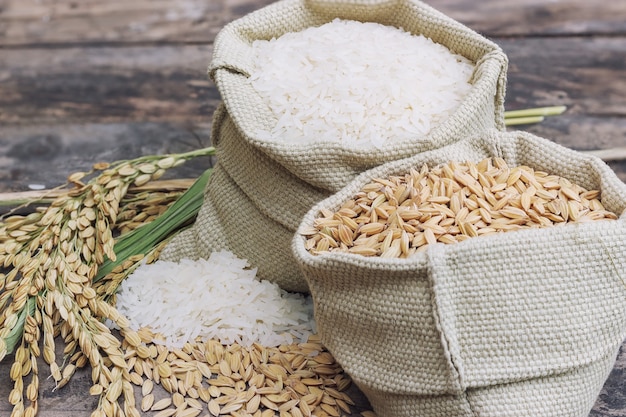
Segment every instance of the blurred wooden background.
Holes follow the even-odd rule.
[[[57,186],[71,172],[88,168],[92,163],[155,153],[176,152],[208,145],[211,117],[220,95],[205,75],[214,37],[224,24],[270,2],[263,0],[0,0],[0,192],[26,190],[29,185]],[[569,109],[564,115],[548,119],[539,125],[519,127],[572,148],[582,150],[603,149],[626,145],[626,3],[622,1],[591,2],[584,0],[522,0],[510,1],[432,0],[430,4],[500,44],[510,58],[507,110],[565,103]],[[205,161],[177,172],[179,176],[195,176]],[[626,162],[614,161],[611,165],[626,181]]]
[[[0,193],[61,185],[70,172],[87,170],[94,162],[119,160],[149,154],[177,152],[208,146],[212,113],[220,99],[218,91],[205,75],[215,35],[228,22],[271,2],[261,0],[0,0]],[[541,124],[518,127],[580,151],[626,147],[626,2],[574,0],[432,0],[427,3],[495,41],[504,49],[510,59],[506,110],[563,104],[569,107],[564,115],[548,118]],[[88,416],[95,401],[87,396],[89,377],[84,373],[58,393],[43,392],[41,416]],[[619,358],[591,416],[626,416],[626,353]],[[0,416],[10,415],[7,395],[9,357],[0,365]],[[202,158],[176,170],[176,177],[197,177],[210,162]],[[626,181],[626,160],[608,162],[622,180]]]

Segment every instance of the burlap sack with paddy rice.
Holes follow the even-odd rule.
[[[453,160],[477,162],[492,155],[504,158],[510,167],[523,165],[561,176],[588,189],[599,189],[605,208],[619,215],[619,219],[567,224],[550,228],[524,230],[472,238],[457,244],[435,244],[407,259],[385,259],[333,252],[315,257],[304,249],[304,236],[294,235],[293,252],[308,282],[314,302],[317,328],[324,344],[369,399],[379,417],[501,417],[505,416],[562,417],[587,417],[608,375],[626,333],[626,187],[602,160],[578,153],[524,132],[493,132],[403,160],[392,162],[363,173],[337,193],[312,208],[303,219],[300,230],[310,227],[322,207],[334,211],[372,179],[402,174],[426,164],[430,167]]]
[[[209,72],[223,98],[223,103],[213,116],[212,140],[217,149],[217,165],[206,189],[205,200],[195,225],[172,241],[161,255],[161,259],[206,258],[214,250],[228,249],[258,268],[258,277],[277,283],[286,290],[307,291],[306,283],[292,257],[290,249],[291,238],[302,217],[313,204],[337,191],[361,172],[378,165],[451,143],[471,133],[491,128],[504,130],[503,107],[506,80],[507,58],[498,46],[457,22],[417,0],[356,0],[349,1],[288,0],[278,2],[250,14],[226,26],[217,36]],[[455,114],[424,137],[409,141],[390,143],[379,151],[349,149],[338,142],[318,142],[311,144],[274,143],[257,139],[259,129],[271,130],[277,120],[248,81],[254,65],[251,61],[251,43],[258,39],[267,39],[329,22],[336,18],[373,22],[400,27],[415,34],[422,34],[464,56],[477,65],[472,79],[473,88]]]

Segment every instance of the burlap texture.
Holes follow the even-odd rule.
[[[498,46],[457,22],[416,0],[355,0],[349,1],[287,0],[278,2],[250,14],[225,26],[217,36],[209,71],[223,99],[223,104],[214,116],[212,140],[217,149],[217,168],[208,185],[205,203],[194,226],[173,240],[161,255],[163,259],[174,260],[184,257],[205,258],[215,249],[229,249],[258,268],[258,277],[279,283],[286,290],[307,291],[306,284],[290,253],[291,238],[302,217],[313,204],[337,191],[361,172],[386,162],[405,158],[414,154],[446,145],[470,134],[492,128],[504,130],[503,107],[506,80],[507,58]],[[432,130],[427,136],[408,141],[391,142],[380,150],[347,148],[340,142],[317,142],[309,144],[297,144],[264,141],[257,138],[258,129],[270,130],[276,122],[276,118],[248,81],[252,71],[251,44],[255,39],[267,39],[329,22],[336,18],[371,21],[402,28],[416,34],[422,34],[466,57],[477,64],[472,78],[473,88],[457,111],[445,122]]]
[[[408,259],[384,259],[337,253],[313,256],[304,249],[304,238],[296,233],[293,242],[294,255],[302,269],[314,299],[317,328],[325,345],[368,397],[378,415],[386,417],[497,416],[587,416],[611,368],[626,331],[626,187],[603,161],[562,147],[544,139],[521,132],[490,132],[403,160],[392,162],[363,173],[339,192],[314,206],[304,217],[300,228],[310,227],[321,208],[336,209],[372,179],[405,174],[411,167],[432,166],[452,160],[477,162],[492,155],[504,158],[510,166],[524,165],[564,177],[588,189],[600,189],[604,207],[620,215],[619,219],[524,230],[475,238],[454,245],[436,244]]]

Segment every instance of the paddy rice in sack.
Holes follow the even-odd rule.
[[[489,416],[587,417],[611,369],[626,331],[626,186],[602,160],[574,151],[527,133],[491,131],[402,160],[391,162],[366,171],[334,195],[320,202],[306,214],[293,241],[294,255],[302,269],[314,299],[316,324],[321,340],[370,401],[377,414],[386,417]],[[374,236],[373,252],[353,251],[331,223],[324,232],[347,250],[331,250],[311,244],[311,233],[327,219],[351,216],[350,201],[372,192],[372,181],[384,191],[362,213],[350,219],[362,228],[372,224],[372,215],[389,230],[400,228],[413,234],[404,248],[402,232],[397,235],[399,252],[372,228],[367,234]],[[415,178],[412,187],[423,190],[407,200],[398,191],[392,192],[396,178]],[[491,179],[488,157],[504,170]],[[458,192],[467,200],[460,204],[452,203]],[[393,209],[402,205],[420,216]],[[489,208],[489,218],[481,216],[483,206]],[[434,239],[425,239],[422,235],[429,230]]]
[[[161,255],[161,259],[206,258],[214,251],[228,249],[257,267],[259,278],[278,283],[284,290],[307,291],[307,285],[291,254],[290,241],[303,215],[316,203],[340,189],[361,172],[384,163],[447,145],[475,132],[493,128],[504,131],[503,105],[506,80],[507,58],[497,45],[443,14],[416,0],[380,1],[320,1],[289,0],[277,2],[226,25],[217,37],[209,72],[224,100],[213,116],[212,140],[217,149],[217,164],[205,192],[205,199],[195,224],[170,242]],[[319,91],[314,96],[309,84],[303,84],[303,91],[293,91],[307,97],[311,94],[310,115],[304,115],[307,106],[298,101],[299,112],[280,111],[271,102],[281,94],[289,96],[289,89],[279,92],[267,91],[268,82],[263,85],[258,74],[270,64],[258,68],[254,58],[259,42],[270,44],[291,36],[303,35],[331,24],[382,26],[406,36],[421,37],[446,50],[454,64],[471,64],[466,90],[453,107],[420,117],[418,100],[401,108],[388,107],[409,83],[419,83],[414,73],[408,79],[400,74],[387,86],[390,96],[386,99],[353,97],[369,87],[368,79],[379,80],[383,77],[366,77],[355,84],[348,96],[330,83],[328,95]],[[420,52],[382,44],[379,52],[371,42],[366,45],[370,55],[380,57],[371,61],[385,61],[393,50],[410,57]],[[324,115],[348,112],[345,121],[364,121],[352,124],[349,132],[341,119],[330,120],[325,127],[313,120]],[[447,92],[444,85],[439,92],[424,91],[425,97],[437,95],[439,101],[462,90],[461,84],[450,84]],[[353,59],[345,63],[337,62],[329,74],[357,74]],[[321,49],[333,51],[333,43],[325,42],[322,49],[311,38],[299,49],[312,53]],[[338,48],[334,53],[358,56],[365,46],[356,41],[340,48],[354,47],[353,52]],[[452,72],[451,64],[446,64],[439,71]],[[380,123],[368,127],[363,125],[379,119]],[[407,70],[414,64],[396,65]],[[313,69],[318,71],[313,58],[309,57]],[[376,135],[387,135],[386,139],[378,140]],[[391,125],[405,130],[389,130]],[[324,63],[337,57],[326,57]],[[430,55],[424,62],[434,61]],[[322,109],[323,101],[330,106]]]

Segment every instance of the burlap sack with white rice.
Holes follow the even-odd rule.
[[[286,290],[307,291],[306,284],[290,253],[290,241],[302,217],[313,204],[337,191],[361,172],[378,165],[451,143],[471,133],[491,128],[504,130],[503,107],[506,80],[507,58],[498,46],[457,22],[416,0],[383,1],[379,0],[333,1],[288,0],[276,3],[248,15],[226,26],[217,37],[209,72],[223,98],[223,103],[213,117],[212,141],[217,150],[217,165],[206,189],[205,200],[195,225],[172,241],[161,255],[161,259],[206,258],[213,250],[228,249],[258,268],[258,276],[276,283]],[[309,144],[277,143],[259,140],[258,129],[271,130],[277,119],[250,84],[249,77],[255,64],[251,61],[251,42],[257,39],[267,39],[329,22],[336,18],[374,22],[400,27],[414,34],[422,34],[475,62],[472,90],[458,109],[447,121],[432,130],[427,136],[409,141],[390,143],[379,151],[348,149],[338,142],[320,142]]]
[[[515,416],[554,417],[587,416],[609,374],[626,331],[626,187],[602,160],[570,150],[527,133],[490,132],[443,148],[384,165],[363,173],[339,192],[316,205],[305,215],[299,231],[311,226],[320,209],[336,210],[372,179],[404,174],[412,167],[433,166],[452,160],[477,162],[492,155],[504,158],[510,167],[522,165],[561,176],[588,189],[599,189],[606,209],[619,215],[619,219],[566,224],[550,228],[530,229],[468,239],[460,244],[435,244],[407,259],[385,259],[333,252],[315,256],[305,250],[304,237],[296,234],[292,246],[314,298],[316,326],[324,344],[367,396],[377,414],[386,417],[492,417]]]

